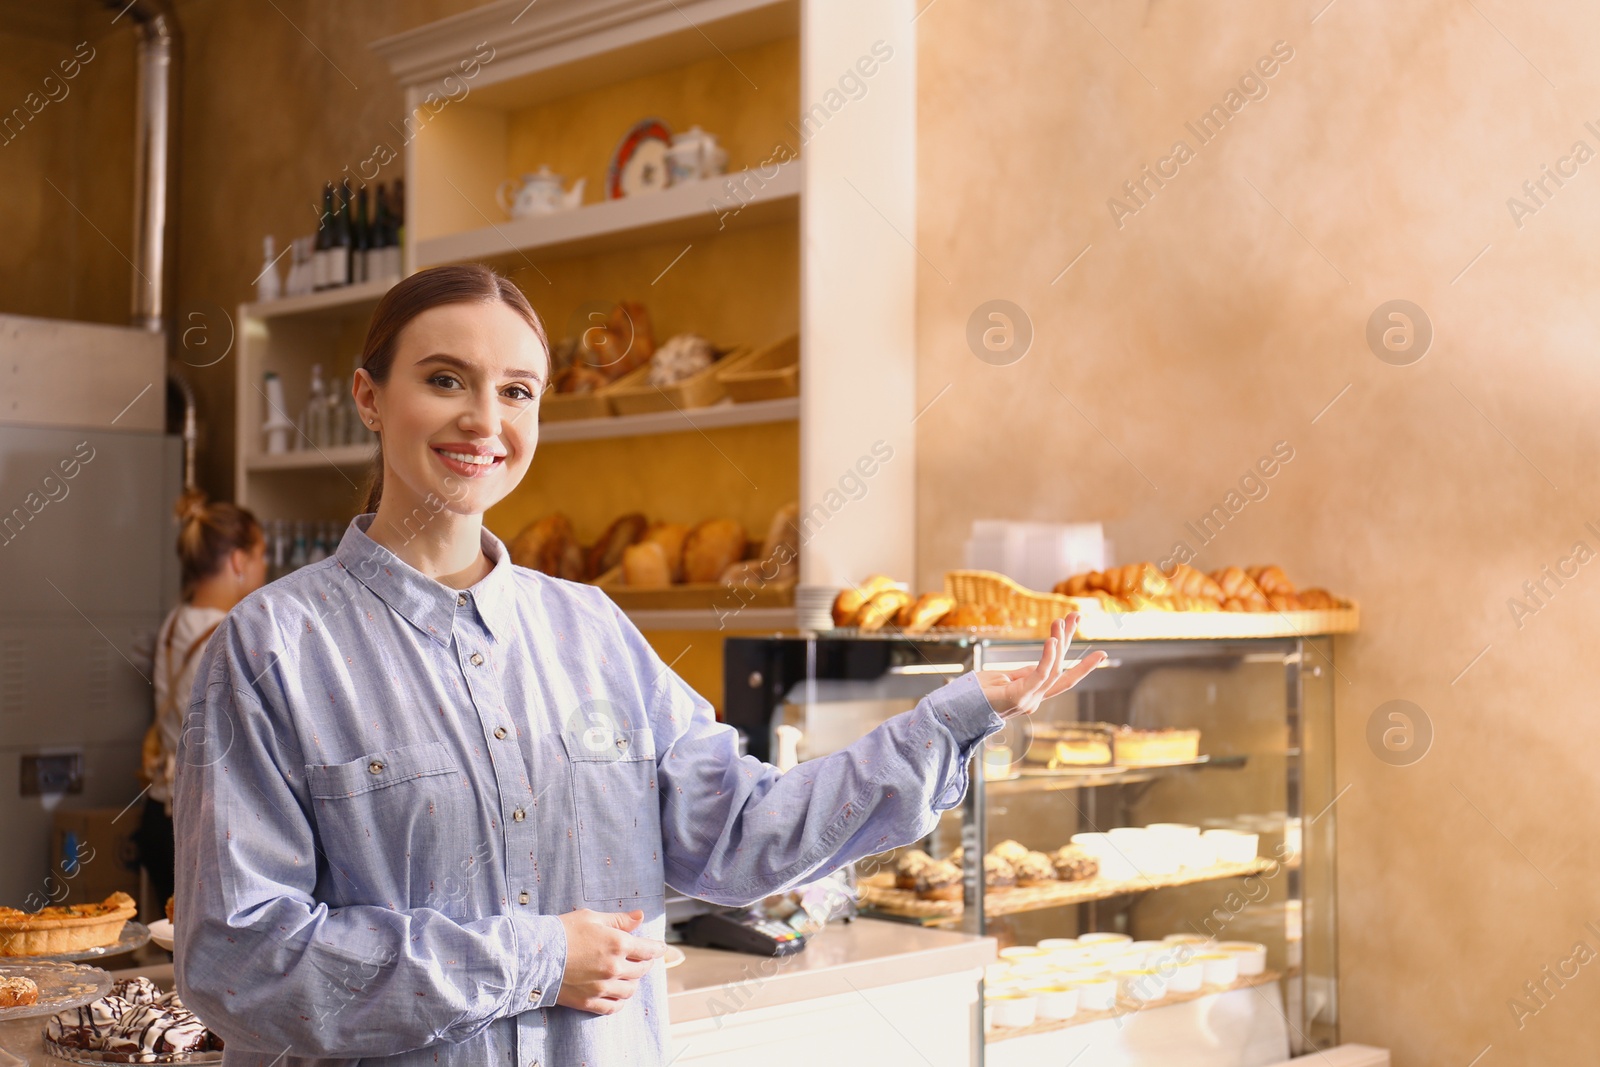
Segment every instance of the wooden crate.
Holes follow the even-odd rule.
[[[799,335],[794,335],[754,351],[736,363],[722,361],[717,376],[729,398],[736,402],[748,402],[795,397],[799,395]]]

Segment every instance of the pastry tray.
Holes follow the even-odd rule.
[[[89,1003],[105,995],[113,985],[113,978],[103,969],[68,962],[15,957],[0,958],[0,977],[24,977],[32,979],[39,988],[38,1003],[31,1005],[0,1008],[0,1022],[53,1014]]]
[[[16,958],[20,959],[68,962],[92,960],[133,951],[150,941],[150,930],[144,924],[131,920],[125,923],[118,941],[112,944],[85,949],[69,953],[23,957],[8,957],[0,958],[0,967],[3,967],[3,959]]]

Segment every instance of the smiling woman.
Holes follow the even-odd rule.
[[[524,477],[537,442],[537,401],[549,373],[544,331],[520,290],[489,270],[468,266],[422,271],[390,289],[375,312],[353,394],[363,420],[381,436],[371,513],[353,519],[333,556],[295,571],[240,602],[205,648],[179,754],[175,977],[182,997],[238,1053],[295,1051],[297,1065],[381,1061],[405,1067],[494,1063],[664,1063],[666,885],[714,903],[746,905],[927,833],[966,791],[968,762],[1006,716],[1028,713],[1099,665],[1094,655],[1067,671],[1062,663],[1074,618],[1055,624],[1036,668],[966,674],[846,747],[790,775],[739,751],[737,734],[661,658],[601,589],[516,567],[482,516]]]

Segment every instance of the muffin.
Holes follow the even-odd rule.
[[[1015,868],[1007,860],[991,852],[984,857],[984,872],[986,889],[991,892],[1003,892],[1016,886],[1017,878]]]
[[[1054,863],[1049,855],[1038,851],[1028,851],[1013,863],[1018,885],[1023,887],[1043,885],[1053,883],[1056,879]]]
[[[910,849],[899,856],[895,862],[895,883],[898,889],[913,890],[917,888],[919,874],[926,865],[934,861],[927,853],[919,849]]]
[[[961,900],[963,895],[962,876],[959,868],[945,861],[931,859],[918,870],[915,888],[918,898],[928,900]]]
[[[1017,841],[1008,839],[997,844],[989,850],[989,854],[1000,857],[1013,865],[1027,855],[1031,850]]]
[[[1081,881],[1096,876],[1099,871],[1098,861],[1081,847],[1069,844],[1058,849],[1051,857],[1057,879],[1066,882]]]

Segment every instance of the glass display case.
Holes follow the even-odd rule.
[[[1075,642],[1070,658],[1103,648],[1110,660],[1072,691],[1046,701],[1034,715],[1011,719],[973,758],[970,789],[927,839],[856,865],[864,912],[878,917],[995,936],[1004,961],[986,973],[984,1042],[975,1063],[1055,1062],[1112,1063],[1267,1064],[1337,1044],[1332,722],[1333,648],[1331,637]],[[801,761],[834,752],[969,669],[1012,669],[1038,662],[1041,640],[979,635],[818,634],[727,641],[724,718],[743,732],[750,753],[769,760],[776,756],[779,727],[793,727]],[[943,865],[919,882],[912,848],[959,866],[959,894]],[[998,849],[1007,863],[984,863]]]

